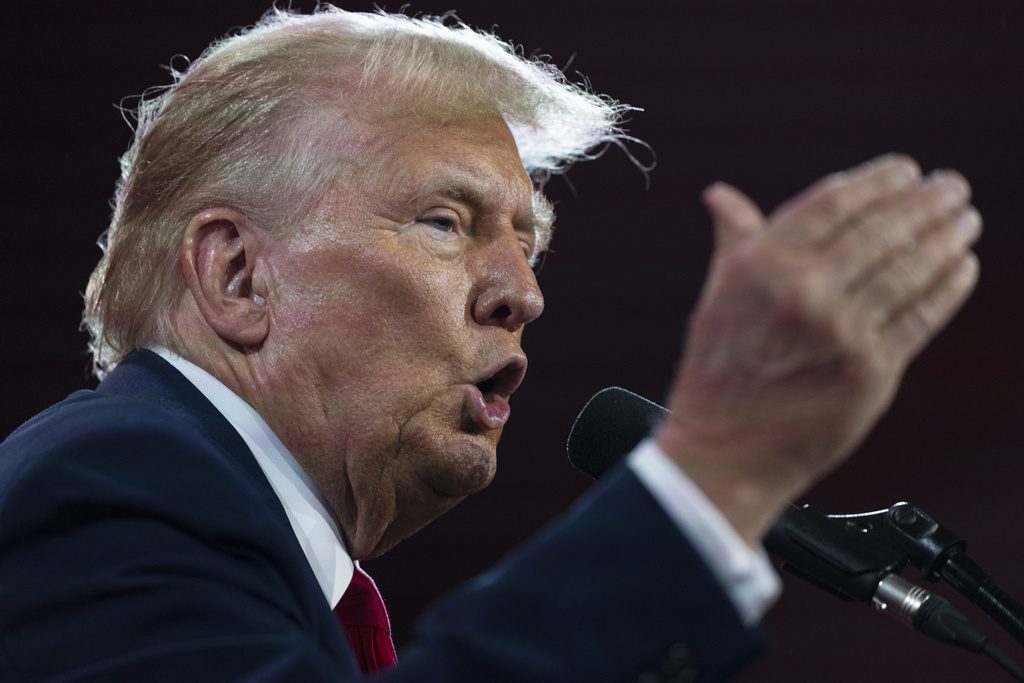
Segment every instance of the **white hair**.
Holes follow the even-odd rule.
[[[104,253],[87,286],[83,326],[89,331],[95,372],[102,377],[128,352],[159,339],[185,286],[176,258],[184,228],[196,213],[211,206],[233,206],[269,230],[303,219],[325,195],[344,162],[318,151],[333,119],[325,114],[356,104],[360,117],[373,121],[395,115],[440,121],[459,121],[475,115],[500,114],[514,135],[524,167],[538,183],[581,159],[592,158],[593,149],[623,137],[619,124],[629,107],[568,81],[558,69],[541,59],[525,57],[514,45],[447,17],[411,17],[400,14],[347,12],[326,4],[307,16],[273,8],[256,26],[215,43],[184,71],[172,70],[173,84],[141,99],[133,143],[121,159],[121,176],[114,196],[112,221],[100,243]],[[542,234],[538,241],[545,246],[550,235]]]

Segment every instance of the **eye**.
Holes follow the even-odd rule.
[[[439,217],[426,219],[426,222],[436,229],[443,232],[451,232],[455,230],[455,222],[449,218]]]
[[[458,217],[453,215],[445,215],[439,214],[437,215],[425,216],[419,219],[419,222],[423,223],[440,232],[449,233],[458,231],[459,222]]]

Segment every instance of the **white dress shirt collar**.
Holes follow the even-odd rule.
[[[281,503],[301,547],[331,608],[335,607],[351,581],[354,565],[344,546],[338,526],[321,501],[311,480],[273,431],[251,406],[208,372],[164,347],[154,346],[149,349],[162,357],[186,377],[215,407],[235,429],[249,447]]]

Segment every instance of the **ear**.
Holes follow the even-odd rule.
[[[269,332],[269,318],[265,291],[258,291],[263,287],[254,285],[254,270],[259,252],[263,244],[263,236],[244,214],[233,209],[218,207],[204,210],[194,217],[186,228],[180,247],[179,258],[187,286],[201,314],[210,327],[224,340],[243,347],[257,347],[264,341]]]

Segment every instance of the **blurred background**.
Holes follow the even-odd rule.
[[[547,299],[546,313],[525,336],[531,374],[515,398],[515,414],[499,450],[499,472],[493,485],[368,567],[388,599],[399,646],[413,638],[416,615],[454,585],[483,570],[563,510],[590,482],[564,459],[564,441],[574,417],[593,391],[615,383],[662,401],[679,357],[687,316],[699,292],[711,246],[711,228],[698,200],[700,190],[715,179],[733,182],[769,210],[820,176],[892,150],[910,153],[926,168],[956,167],[970,179],[987,229],[978,249],[983,272],[976,296],[911,368],[893,407],[851,461],[803,498],[825,512],[861,512],[911,500],[968,540],[968,552],[1020,600],[1024,598],[1024,530],[1020,526],[1024,406],[1017,384],[1024,376],[1024,316],[1021,217],[1024,212],[1024,5],[1017,0],[864,0],[846,3],[737,1],[634,2],[416,0],[407,12],[437,14],[454,9],[467,24],[490,29],[590,81],[594,89],[644,109],[631,115],[628,131],[653,146],[658,163],[649,180],[617,148],[548,185],[558,210],[558,232],[540,277]],[[6,434],[31,415],[75,389],[93,386],[79,322],[82,290],[99,253],[94,241],[106,227],[119,156],[131,134],[114,105],[170,78],[164,66],[178,53],[194,59],[213,38],[257,20],[268,6],[260,0],[137,2],[23,3],[6,9],[3,148],[4,240],[2,259],[0,434]],[[774,650],[744,675],[743,681],[1005,680],[987,660],[930,642],[859,603],[844,603],[786,576],[784,595],[765,623]],[[1020,662],[1024,652],[981,614],[953,599]],[[643,529],[637,529],[637,562],[658,560],[643,555]],[[371,2],[344,2],[345,9],[373,10]],[[628,150],[645,162],[649,152],[635,144]]]

